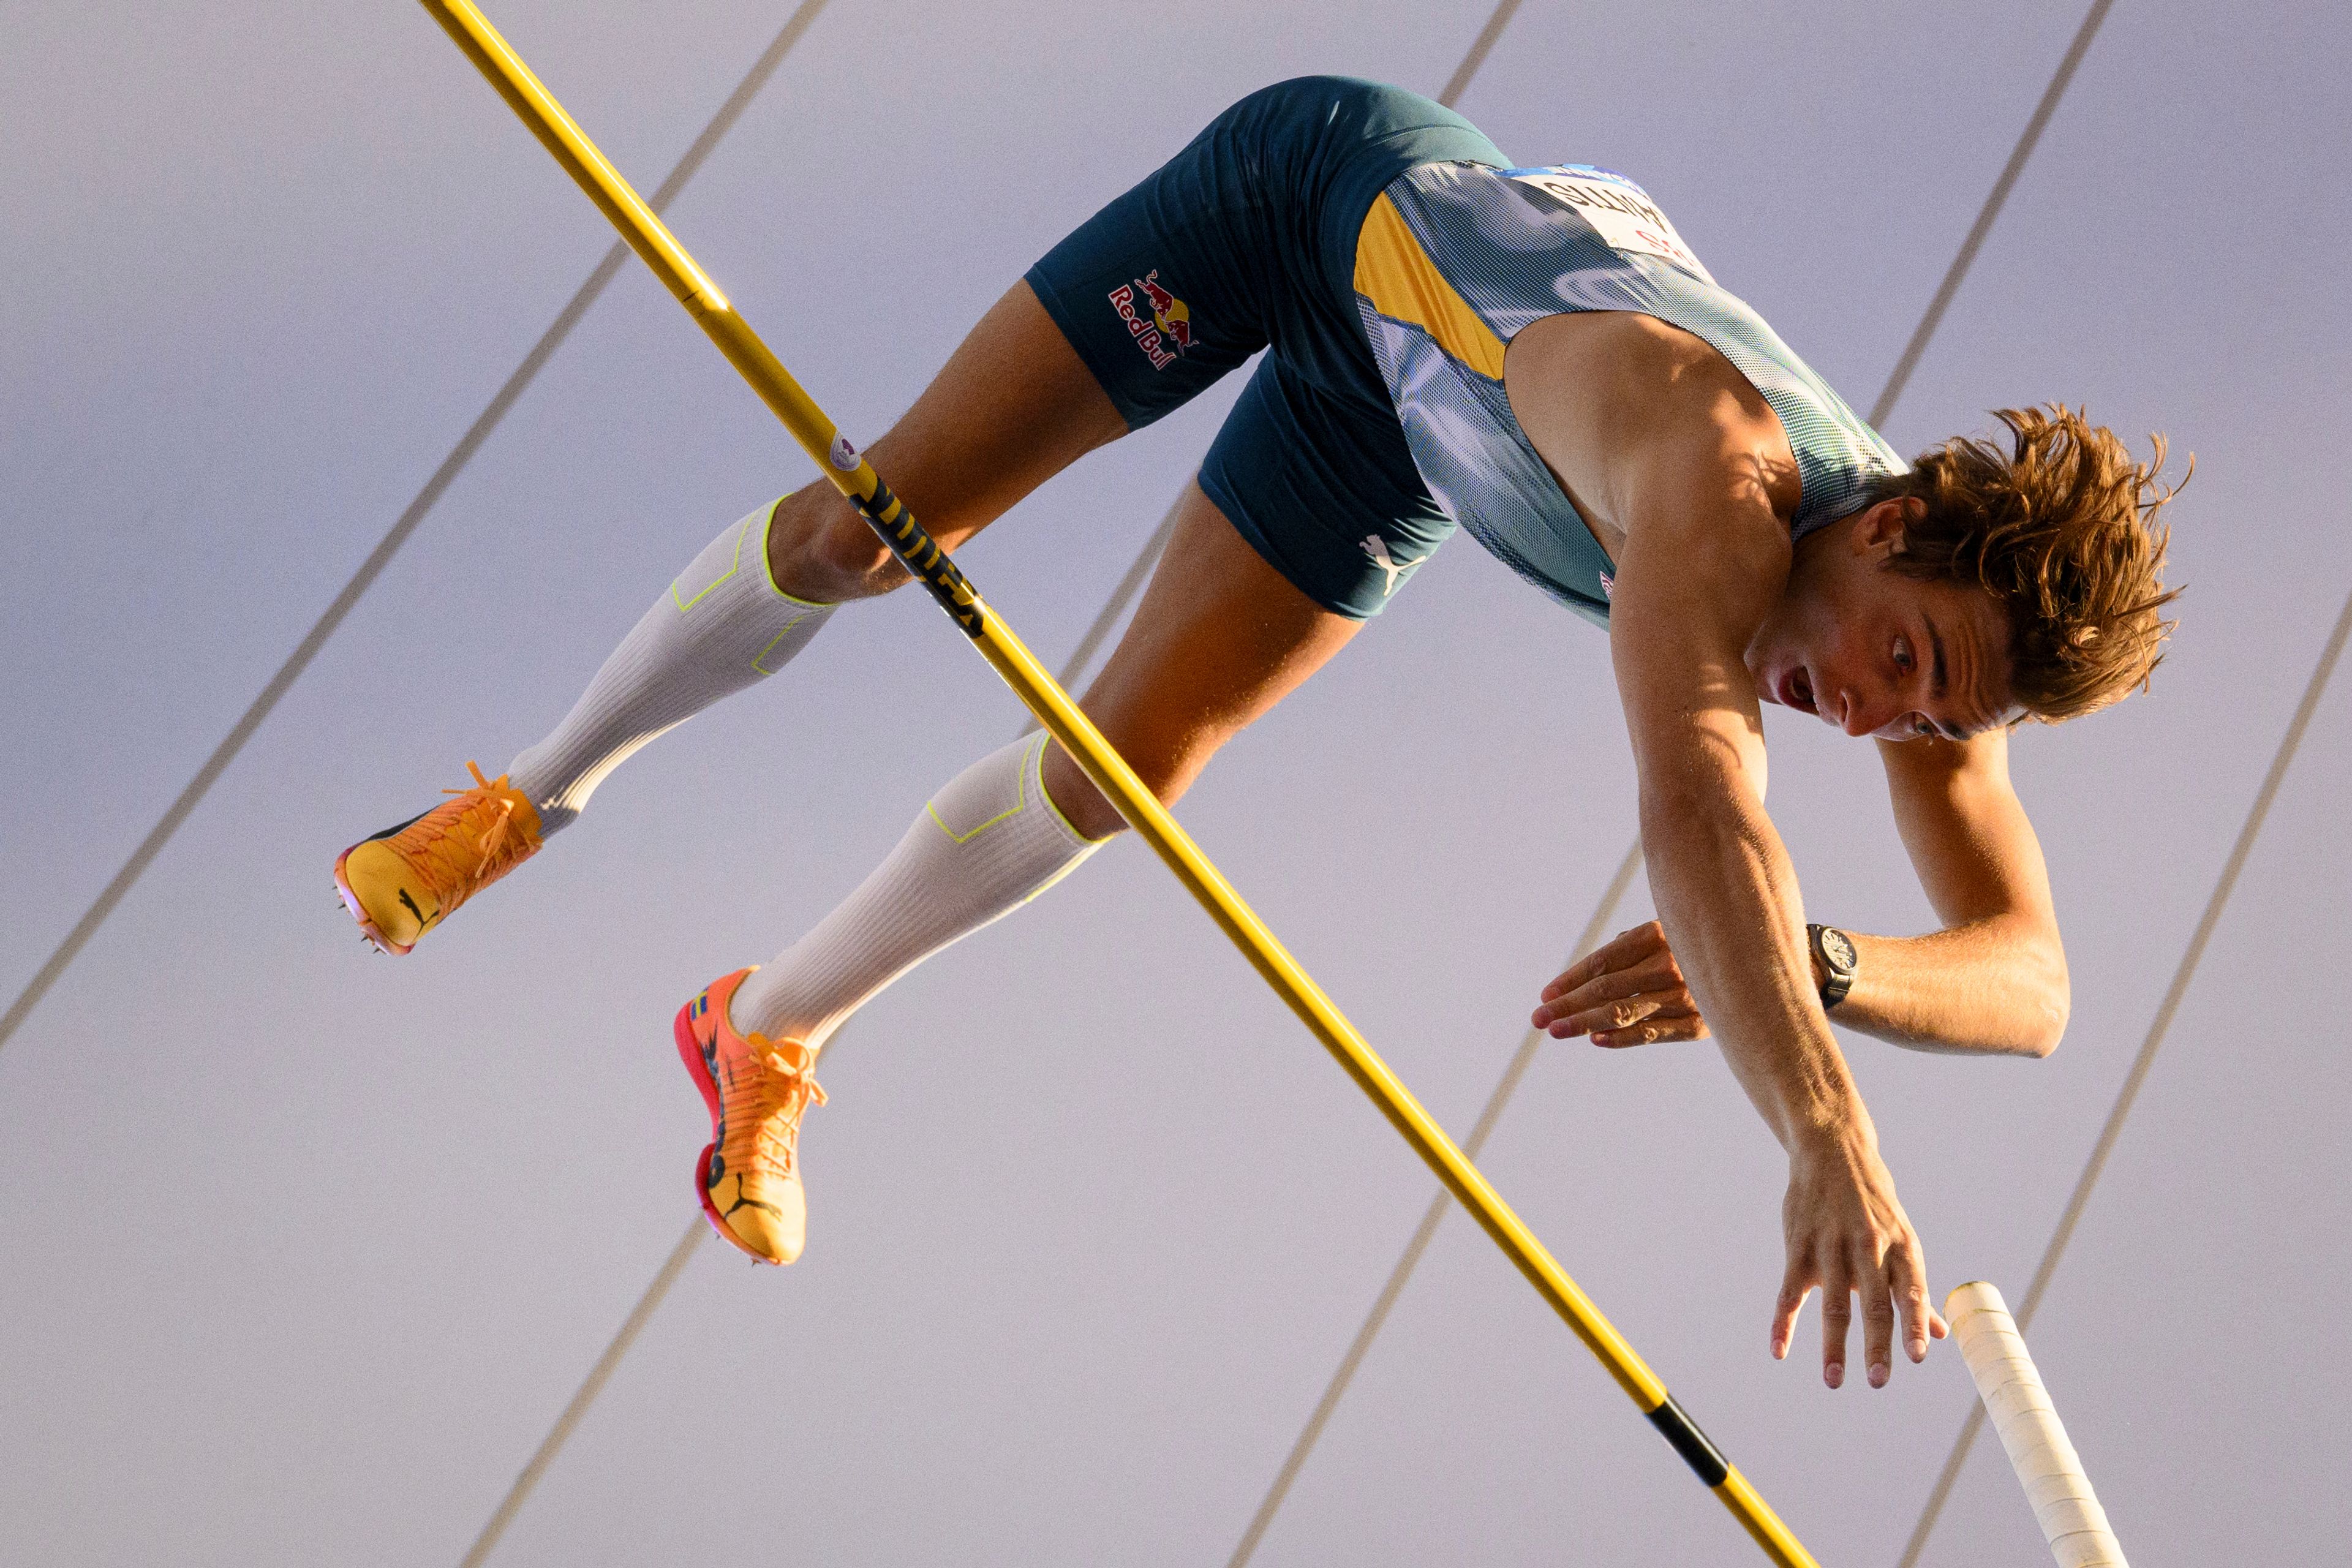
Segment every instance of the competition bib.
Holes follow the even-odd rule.
[[[1562,167],[1507,172],[1507,178],[1544,192],[1573,208],[1612,249],[1657,257],[1685,268],[1712,286],[1715,280],[1679,236],[1663,212],[1639,186],[1619,175],[1587,166]]]

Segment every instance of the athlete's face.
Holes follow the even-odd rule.
[[[1960,740],[2015,718],[2008,675],[2009,630],[2004,613],[1988,592],[1951,582],[1921,582],[1892,570],[1886,563],[1899,552],[1911,502],[1890,500],[1809,537],[1799,544],[1786,592],[1752,642],[1745,658],[1759,699],[1817,716],[1853,735],[1900,740],[1934,736]]]

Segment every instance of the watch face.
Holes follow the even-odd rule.
[[[1843,931],[1825,927],[1821,933],[1821,946],[1823,956],[1832,968],[1842,973],[1850,973],[1857,967],[1858,953],[1850,938]]]

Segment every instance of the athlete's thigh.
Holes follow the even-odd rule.
[[[1085,710],[1161,801],[1178,799],[1223,743],[1278,703],[1349,640],[1363,623],[1323,607],[1266,563],[1195,483],[1181,497],[1176,526],[1133,622],[1081,703]],[[1115,829],[1121,820],[1069,759],[1056,748],[1045,761],[1047,792],[1082,831],[1097,837]]]
[[[1125,420],[1025,282],[1020,282],[991,308],[908,410],[867,452],[874,465],[941,546],[951,551],[1085,452],[1125,433]],[[898,585],[908,575],[858,512],[827,480],[818,479],[778,502],[766,535],[771,580],[783,593],[823,604],[864,597]]]
[[[951,550],[1083,454],[1124,434],[1128,426],[1097,380],[1024,281],[1017,282],[987,311],[904,416],[872,447],[867,456],[941,545]]]

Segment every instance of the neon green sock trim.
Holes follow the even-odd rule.
[[[752,660],[752,668],[763,675],[774,675],[778,670],[771,669],[762,662],[774,648],[792,636],[798,626],[813,616],[819,613],[827,606],[813,606],[793,618]],[[790,603],[799,604],[806,603],[784,595]]]
[[[785,592],[774,580],[772,563],[768,548],[768,534],[772,526],[776,512],[789,495],[781,496],[771,505],[761,530],[760,556],[763,579],[775,595],[791,603],[805,606],[813,610],[836,607],[834,604],[807,600]]]
[[[960,835],[953,831],[937,813],[934,803],[927,801],[925,810],[931,819],[952,842],[961,845],[968,842],[991,826],[1019,815],[1027,806],[1026,795],[1029,763],[1024,761],[1017,775],[1016,804]]]
[[[1053,799],[1042,778],[1042,759],[1037,763],[1040,794],[1047,807],[1073,838],[1081,844],[1097,845],[1104,843],[1124,829],[1124,824],[1100,838],[1091,837],[1076,827]],[[1045,745],[1053,743],[1050,733],[1040,733],[1040,759]]]
[[[703,588],[691,599],[681,601],[677,595],[677,580],[674,579],[669,590],[669,597],[682,616],[740,571],[742,541],[749,531],[748,520],[738,527],[734,553],[729,568]]]

